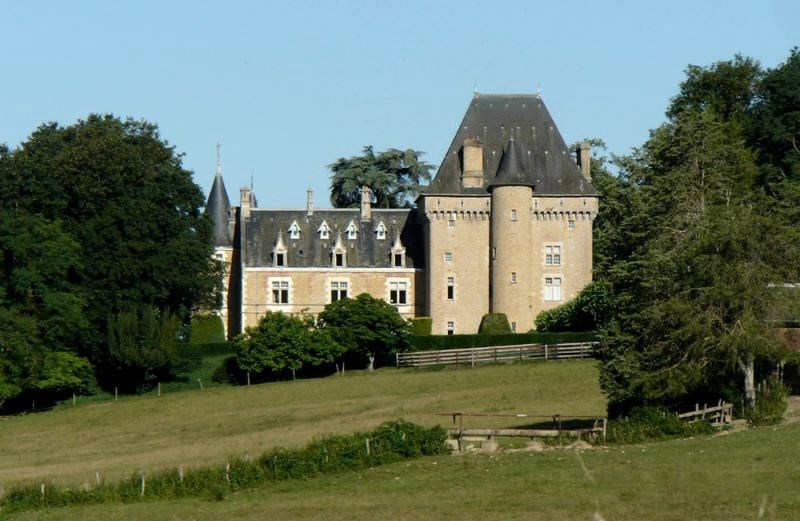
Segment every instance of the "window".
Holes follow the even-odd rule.
[[[517,214],[515,209],[512,209],[511,212],[511,221],[516,221],[517,219]]]
[[[348,240],[353,240],[357,239],[357,236],[358,230],[353,220],[351,220],[347,227],[345,231],[346,231]]]
[[[279,267],[284,267],[285,265],[285,254],[283,253],[276,253],[276,256],[275,265]]]
[[[452,261],[452,252],[445,252],[444,255],[444,261],[447,263],[451,263]]]
[[[575,220],[570,219],[569,221],[568,219],[568,229],[570,230],[574,230],[575,228]]]
[[[511,331],[512,333],[516,333],[516,322],[511,321]]]
[[[447,333],[448,335],[452,335],[454,334],[455,326],[453,321],[448,321],[447,324]]]
[[[511,272],[510,282],[513,284],[516,284],[517,280],[517,276],[516,272]]]
[[[545,277],[545,301],[561,301],[561,287],[562,279],[559,277]]]
[[[455,219],[450,219],[448,222],[448,227],[453,228],[455,227],[456,223]]]
[[[402,253],[395,253],[393,257],[394,257],[394,266],[397,267],[402,267],[403,265],[403,257]]]
[[[283,281],[272,281],[272,295],[274,304],[289,304],[289,281]]]
[[[344,253],[338,253],[338,252],[334,254],[334,265],[337,267],[343,267],[344,265]]]
[[[323,221],[318,230],[317,230],[320,236],[320,239],[329,239],[330,235],[330,228],[326,221]]]
[[[492,247],[491,252],[491,258],[492,260],[496,259],[496,247]]]
[[[407,304],[407,282],[389,282],[390,292],[390,296],[389,300],[390,304],[401,305]]]
[[[554,245],[549,245],[545,247],[545,266],[561,266],[561,250],[560,246]]]
[[[454,277],[447,277],[447,300],[454,300],[454,285],[455,287]]]
[[[376,239],[381,240],[385,240],[386,238],[386,228],[383,222],[381,221],[375,229],[376,235]]]
[[[331,281],[330,284],[331,289],[330,293],[331,297],[330,301],[335,302],[339,300],[347,298],[348,294],[348,281]]]
[[[297,222],[298,221],[293,221],[288,230],[289,232],[289,238],[295,240],[300,238],[300,228]]]

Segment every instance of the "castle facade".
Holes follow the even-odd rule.
[[[482,317],[489,312],[506,313],[514,331],[523,332],[530,330],[538,313],[571,300],[592,278],[592,222],[598,210],[598,195],[591,183],[589,145],[582,145],[574,154],[569,150],[539,95],[497,95],[475,94],[433,181],[418,198],[416,209],[373,209],[369,187],[363,187],[360,208],[317,209],[310,190],[305,209],[260,209],[251,188],[241,189],[239,206],[231,206],[218,165],[206,209],[215,223],[215,257],[225,263],[226,275],[221,315],[229,338],[253,325],[268,311],[317,314],[332,301],[366,292],[393,305],[403,317],[431,316],[433,334],[477,333]]]

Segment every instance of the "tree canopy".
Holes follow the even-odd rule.
[[[401,150],[391,148],[382,152],[375,153],[372,146],[365,146],[361,155],[347,158],[340,158],[329,166],[332,172],[331,179],[331,203],[338,208],[359,207],[361,199],[361,188],[366,185],[371,189],[374,206],[381,208],[399,208],[410,207],[414,200],[431,178],[431,170],[435,167],[419,159],[424,153],[413,149]]]
[[[0,241],[5,259],[19,259],[14,249],[29,247],[27,270],[16,267],[6,270],[5,310],[34,309],[23,313],[41,337],[41,345],[50,351],[75,353],[91,360],[102,379],[111,363],[108,346],[108,324],[121,313],[130,312],[142,306],[177,315],[183,321],[198,305],[212,307],[218,298],[219,266],[211,259],[212,235],[210,219],[202,215],[203,194],[181,162],[181,156],[159,134],[156,126],[144,121],[122,120],[111,115],[92,115],[68,127],[52,123],[40,126],[18,149],[0,148],[0,208],[6,215],[29,222],[32,233],[50,233],[40,247],[46,250],[42,255],[33,252],[39,237],[23,237],[20,230],[4,227]],[[47,292],[32,291],[28,294],[41,295],[34,304],[22,289],[25,284],[49,288]]]

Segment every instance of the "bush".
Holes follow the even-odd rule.
[[[479,328],[479,334],[488,334],[493,335],[508,334],[512,333],[507,316],[503,313],[490,313],[483,316]]]
[[[607,427],[607,442],[621,444],[639,443],[646,441],[683,437],[713,433],[714,429],[708,422],[702,421],[691,423],[680,420],[676,414],[660,408],[644,406],[631,409],[628,417],[610,420]]]
[[[432,317],[418,317],[410,319],[411,327],[411,334],[413,335],[426,336],[431,335],[432,327]]]
[[[332,436],[317,440],[304,447],[291,450],[276,448],[253,461],[236,459],[224,466],[188,469],[183,477],[175,470],[162,471],[147,475],[144,497],[141,492],[141,475],[137,473],[115,484],[106,484],[91,490],[47,488],[43,497],[38,485],[18,487],[9,491],[0,501],[0,512],[4,513],[37,508],[117,502],[129,502],[144,499],[163,499],[183,497],[202,497],[223,500],[229,492],[271,481],[308,478],[319,474],[366,468],[421,456],[446,454],[449,450],[445,442],[448,433],[441,427],[426,428],[401,420],[384,424],[371,432],[354,434],[347,436]]]
[[[494,335],[479,334],[465,335],[445,335],[411,336],[411,351],[458,349],[491,346],[525,344],[548,344],[596,341],[596,334],[592,332],[579,332],[549,333],[529,332],[529,333]]]
[[[610,283],[603,281],[595,281],[586,286],[574,299],[558,307],[542,312],[535,318],[536,330],[541,332],[564,331],[572,331],[576,332],[597,330],[609,320],[613,307],[613,300]]]
[[[189,337],[189,344],[197,344],[220,343],[226,341],[222,319],[220,316],[211,314],[206,315],[197,315],[192,318]]]
[[[789,393],[789,389],[778,380],[770,378],[759,386],[756,396],[755,406],[751,409],[746,411],[745,417],[752,425],[773,425],[779,423],[782,419],[788,406],[787,397]]]

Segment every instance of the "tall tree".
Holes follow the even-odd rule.
[[[361,155],[348,158],[340,158],[328,167],[332,170],[331,183],[331,203],[337,208],[359,207],[361,198],[361,187],[368,186],[372,191],[375,206],[382,208],[397,208],[410,207],[416,197],[430,180],[433,166],[419,159],[424,153],[410,149],[405,150],[391,149],[375,154],[372,146],[365,146]]]
[[[107,322],[116,314],[140,305],[151,306],[186,317],[193,308],[218,298],[218,267],[211,259],[211,223],[201,212],[204,199],[201,189],[192,181],[191,173],[183,168],[180,155],[159,134],[156,126],[143,121],[121,120],[111,115],[90,115],[87,119],[66,127],[53,123],[40,126],[19,148],[0,154],[0,208],[24,210],[50,221],[61,220],[64,229],[79,245],[80,262],[75,273],[75,292],[84,303],[84,312],[92,327],[82,346],[97,364],[107,360]]]

